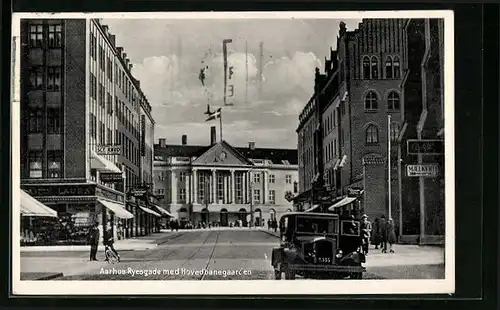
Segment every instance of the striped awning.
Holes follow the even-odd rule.
[[[312,212],[318,209],[319,209],[320,205],[314,205],[314,206],[304,211],[305,212]]]
[[[154,211],[148,208],[142,206],[138,206],[140,209],[147,213],[154,215],[158,217],[161,217],[161,215]]]
[[[327,209],[330,211],[334,211],[336,208],[341,207],[345,205],[347,205],[351,203],[357,199],[354,197],[345,197],[345,198],[336,203]]]
[[[160,213],[167,216],[172,217],[172,214],[163,208],[157,205],[153,205],[160,211]]]
[[[124,219],[129,219],[134,217],[132,213],[128,212],[121,204],[109,201],[108,200],[98,199],[98,202],[111,211],[118,217]]]
[[[22,216],[45,217],[58,217],[57,212],[37,200],[31,196],[23,190],[21,190],[21,196],[20,200],[21,214]]]

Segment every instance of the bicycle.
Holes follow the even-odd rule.
[[[120,259],[118,255],[111,249],[109,245],[105,245],[105,256],[108,263],[116,263],[120,261]]]

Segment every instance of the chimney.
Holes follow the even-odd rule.
[[[187,145],[187,135],[183,134],[185,135],[182,135],[182,145]]]
[[[109,29],[107,25],[102,25],[103,31],[106,37],[107,35],[108,37],[108,29]]]
[[[118,57],[122,57],[123,49],[123,47],[118,47],[116,48],[117,50]]]
[[[217,143],[216,134],[216,126],[211,126],[210,137],[210,145],[213,145]]]
[[[345,35],[343,34],[345,34],[347,30],[346,31],[346,26],[345,22],[341,21],[339,24],[339,36],[341,37]]]
[[[122,60],[125,62],[126,62],[127,56],[127,55],[124,51],[121,55]]]
[[[134,64],[129,63],[129,71],[132,71],[133,65]]]
[[[125,57],[125,60],[124,58],[126,69],[130,68],[129,67],[129,64],[130,60],[129,59]],[[125,53],[124,55],[126,55]]]
[[[160,138],[159,140],[159,144],[160,148],[165,148],[166,146],[166,139],[164,138]]]
[[[255,142],[249,142],[249,149],[251,150],[255,150]]]
[[[116,44],[116,36],[112,34],[110,36],[110,40],[112,44],[113,48]]]

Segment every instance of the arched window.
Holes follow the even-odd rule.
[[[378,79],[378,58],[374,56],[371,59],[371,79]]]
[[[393,142],[397,141],[399,134],[399,124],[397,123],[391,123],[390,129],[390,133],[391,141]]]
[[[371,145],[378,144],[378,130],[376,126],[372,124],[371,124],[367,127],[366,132],[366,145]]]
[[[365,110],[377,110],[378,108],[378,99],[376,94],[372,91],[369,91],[365,96],[365,100],[364,98],[365,104]]]
[[[391,57],[389,55],[386,59],[385,66],[385,74],[387,79],[392,79],[393,77],[393,62]]]
[[[363,59],[363,66],[362,64],[363,70],[363,79],[370,79],[370,59],[366,55]]]
[[[399,94],[394,91],[393,91],[389,93],[388,98],[388,110],[394,111],[398,111],[400,108],[400,98]]]
[[[394,78],[400,78],[400,62],[399,57],[396,56],[393,61]]]

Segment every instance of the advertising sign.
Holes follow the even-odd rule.
[[[123,180],[123,176],[121,172],[119,173],[105,173],[101,172],[99,175],[102,182],[109,183],[115,183],[119,182]]]
[[[96,151],[97,154],[100,155],[121,155],[122,153],[122,149],[121,145],[98,145]]]
[[[444,154],[444,140],[426,140],[408,139],[407,142],[407,150],[408,154],[415,155],[420,155],[418,154],[427,155],[437,155]]]
[[[438,175],[439,167],[437,164],[417,164],[415,165],[408,165],[406,166],[407,176],[410,177],[435,177]]]

